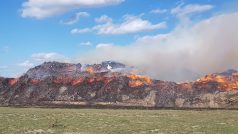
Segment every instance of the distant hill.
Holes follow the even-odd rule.
[[[132,68],[120,63],[111,61],[107,61],[99,64],[88,65],[51,62],[46,62],[27,71],[25,74],[18,78],[4,78],[0,77],[0,104],[5,106],[10,105],[26,105],[30,106],[34,105],[47,106],[96,106],[98,105],[119,107],[122,106],[157,107],[184,108],[238,108],[238,74],[236,70],[231,70],[221,73],[216,73],[207,75],[195,81],[191,82],[179,83],[157,80],[152,79],[148,77],[132,73]]]

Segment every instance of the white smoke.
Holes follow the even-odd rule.
[[[219,72],[229,69],[237,69],[238,67],[238,12],[226,14],[218,15],[189,26],[180,24],[171,32],[167,34],[151,36],[148,36],[140,38],[133,44],[125,46],[121,46],[111,45],[107,47],[101,47],[85,55],[81,55],[78,62],[88,62],[89,61],[93,63],[108,60],[112,60],[121,62],[131,66],[134,66],[151,76],[158,79],[167,80],[178,81],[191,80],[197,77],[208,73]]]

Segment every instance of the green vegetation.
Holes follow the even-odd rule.
[[[149,133],[154,134],[217,134],[238,134],[238,111],[221,110],[201,111],[169,110],[112,110],[104,109],[100,110],[96,109],[59,109],[25,108],[16,108],[0,107],[0,133],[5,134],[9,133],[20,134],[24,133],[29,134],[53,133],[72,134],[114,134],[112,133],[125,134],[131,133],[140,134],[145,134]]]

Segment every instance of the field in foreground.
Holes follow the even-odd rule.
[[[37,134],[44,133],[81,134],[102,134],[106,133],[110,134],[117,133],[126,134],[130,133],[141,134],[145,134],[149,133],[154,134],[188,134],[220,134],[238,134],[238,111],[232,110],[220,110],[202,111],[170,110],[115,110],[101,109],[103,110],[95,109],[53,109],[31,108],[14,108],[0,107],[0,133],[6,134],[11,133],[22,134],[20,133]]]

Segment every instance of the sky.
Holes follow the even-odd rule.
[[[78,63],[97,63],[104,60],[112,60],[122,62],[131,66],[135,66],[150,76],[158,79],[178,81],[192,79],[208,73],[223,71],[230,68],[238,69],[238,63],[235,62],[238,57],[238,42],[236,38],[238,28],[237,23],[238,15],[238,4],[237,0],[231,0],[227,1],[221,0],[1,0],[0,9],[0,15],[1,19],[0,28],[0,76],[11,77],[17,77],[21,75],[29,69],[46,61],[54,61]]]

